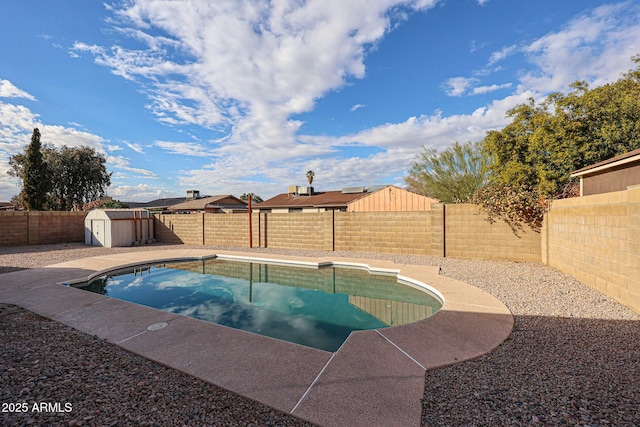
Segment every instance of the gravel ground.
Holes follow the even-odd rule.
[[[516,319],[511,338],[495,350],[477,359],[427,372],[423,407],[422,426],[518,426],[539,425],[640,426],[640,315],[552,268],[535,264],[380,254],[254,249],[251,251],[312,256],[327,255],[387,259],[400,263],[414,263],[442,266],[442,274],[467,282],[496,296],[508,306]],[[100,340],[25,311],[6,307],[0,310],[0,374],[2,378],[1,402],[48,402],[73,405],[73,412],[56,414],[33,412],[31,406],[27,413],[0,413],[1,425],[127,426],[140,425],[180,426],[185,425],[257,425],[308,425],[293,417],[186,375],[159,365]],[[172,246],[157,245],[135,248],[91,248],[78,244],[0,248],[0,273],[37,267],[78,258],[128,251],[168,249]],[[244,248],[217,247],[221,249],[248,250]]]

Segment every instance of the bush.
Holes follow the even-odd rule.
[[[539,232],[542,226],[544,214],[548,208],[549,200],[540,195],[537,191],[525,186],[515,187],[503,186],[494,184],[482,188],[474,193],[469,202],[479,205],[482,211],[488,215],[487,220],[493,224],[498,219],[505,221],[517,236],[519,232],[524,231],[524,225],[528,226],[534,231]]]

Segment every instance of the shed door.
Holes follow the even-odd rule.
[[[91,246],[105,246],[105,232],[104,234],[105,226],[105,220],[91,220]]]

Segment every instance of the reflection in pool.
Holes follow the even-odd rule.
[[[328,267],[316,268],[277,264],[264,264],[214,259],[199,261],[177,262],[148,265],[116,271],[96,278],[77,287],[112,297],[227,326],[329,351],[336,351],[352,331],[381,328],[409,323],[429,317],[441,307],[440,301],[427,292],[409,285],[398,283],[395,275],[372,274],[362,269]]]

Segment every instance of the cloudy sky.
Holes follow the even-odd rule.
[[[249,191],[267,198],[285,191],[287,186],[306,183],[305,172],[314,169],[316,190],[379,184],[399,184],[422,145],[443,149],[452,143],[481,140],[487,130],[504,127],[506,110],[533,97],[538,99],[553,91],[565,91],[574,80],[586,80],[593,86],[614,81],[634,66],[630,57],[640,53],[640,5],[637,1],[539,0],[132,0],[98,2],[75,0],[1,1],[0,7],[0,201],[7,201],[20,190],[18,181],[7,174],[9,157],[24,150],[35,126],[40,129],[43,142],[67,146],[89,145],[105,155],[113,177],[109,195],[123,201],[148,201],[159,197],[184,196],[186,189],[198,189],[203,194],[241,194]]]

